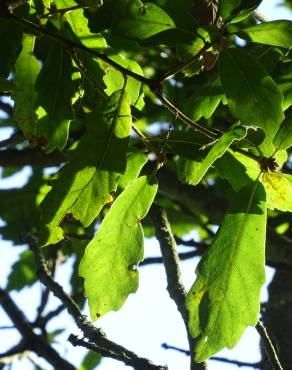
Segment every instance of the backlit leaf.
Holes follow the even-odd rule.
[[[249,41],[282,47],[286,48],[290,48],[292,45],[292,21],[286,20],[275,20],[277,21],[265,22],[261,23],[255,26],[249,27],[240,31],[236,33],[239,37]]]
[[[88,20],[83,13],[83,9],[80,8],[73,11],[68,11],[70,12],[65,13],[65,18],[68,22],[70,24],[71,28],[77,37],[86,47],[96,49],[102,49],[107,47],[106,42],[104,38],[100,34],[96,33],[95,34],[91,33],[89,29],[87,24]],[[75,1],[71,0],[55,0],[55,5],[56,3],[58,9],[64,9],[72,7],[77,5]],[[98,2],[95,0],[96,4]]]
[[[155,196],[157,189],[156,181],[151,177],[143,176],[132,182],[120,196],[116,199],[97,232],[94,238],[86,247],[85,254],[81,262],[79,270],[80,275],[85,279],[85,293],[88,298],[91,318],[95,320],[111,310],[117,311],[124,303],[129,294],[136,292],[138,285],[138,276],[137,265],[143,258],[143,231],[140,223],[147,213]]]
[[[134,180],[139,176],[141,170],[144,165],[148,160],[148,158],[144,153],[138,152],[133,152],[127,155],[127,164],[126,169],[124,174],[120,177],[118,185],[119,189],[124,189]]]
[[[49,152],[55,149],[62,149],[65,145],[68,137],[69,125],[70,121],[73,117],[71,100],[75,94],[76,87],[72,79],[73,68],[71,59],[60,43],[50,41],[48,54],[43,67],[38,76],[36,87],[38,95],[37,100],[37,105],[41,106],[42,110],[44,111],[43,116],[39,121],[38,136],[42,137],[47,151]]]
[[[262,175],[261,181],[264,185],[266,191],[267,197],[267,202],[268,208],[272,209],[277,209],[282,211],[287,212],[287,211],[292,212],[292,175],[284,174],[277,172],[267,172]]]
[[[264,258],[266,219],[266,206],[264,189],[260,182],[256,182],[242,189],[237,195],[229,208],[213,242],[208,250],[201,260],[196,271],[197,279],[187,295],[187,306],[190,314],[189,325],[192,336],[198,339],[195,351],[195,359],[199,362],[209,358],[225,347],[233,348],[239,340],[246,326],[257,324],[260,305],[260,290],[265,280]]]
[[[27,250],[20,254],[19,260],[12,265],[11,272],[8,277],[7,290],[16,290],[18,291],[22,289],[27,286],[30,286],[37,281],[36,269],[36,265],[33,253]]]
[[[282,149],[285,150],[292,146],[292,111],[288,111],[285,119],[282,123],[274,139],[273,143],[276,149],[278,150]]]
[[[195,122],[203,117],[206,119],[210,118],[218,106],[221,100],[224,95],[222,87],[220,85],[219,79],[216,79],[206,86],[207,85],[201,86],[197,86],[193,95],[189,99],[186,104],[187,109],[190,113],[190,116]]]
[[[277,85],[261,65],[246,52],[238,48],[224,49],[219,58],[219,69],[222,85],[226,95],[231,113],[245,125],[259,126],[266,132],[266,138],[261,147],[265,155],[270,156],[274,149],[272,143],[275,135],[284,117],[282,106],[283,97]]]
[[[99,108],[87,118],[87,132],[80,141],[76,149],[72,151],[70,163],[60,170],[59,177],[55,184],[42,203],[42,208],[44,215],[43,221],[46,226],[42,236],[43,244],[53,244],[63,239],[63,232],[60,224],[63,218],[68,214],[80,221],[86,228],[95,219],[104,205],[112,201],[112,193],[116,190],[119,177],[126,169],[126,153],[131,127],[131,122],[129,101],[123,90],[112,95],[102,112]]]
[[[89,351],[84,358],[78,370],[92,370],[96,368],[101,362],[102,358],[101,355],[95,352],[91,351]]]
[[[31,35],[25,35],[23,39],[23,45],[22,50],[16,62],[15,67],[14,82],[17,88],[16,89],[12,96],[15,104],[14,111],[14,118],[18,123],[25,136],[33,142],[33,136],[35,136],[37,129],[37,124],[38,118],[36,112],[36,102],[37,94],[35,90],[35,83],[38,75],[41,68],[39,62],[33,54],[33,52],[35,37]]]
[[[105,75],[103,79],[107,87],[105,91],[109,96],[114,92],[119,90],[123,87],[124,83],[124,78],[123,74],[114,68],[110,66],[105,66]],[[142,93],[141,88],[141,82],[140,82],[130,77],[127,78],[126,90],[130,99],[131,103],[134,105],[138,104],[138,108],[142,108],[143,104],[139,106],[139,98]],[[137,62],[125,58],[118,55],[113,55],[115,56],[110,56],[111,59],[126,68],[142,76],[143,76],[143,70]]]
[[[254,10],[258,7],[262,0],[220,0],[219,3],[219,13],[225,21],[234,23],[239,21],[247,17]]]
[[[238,127],[222,135],[219,140],[212,145],[210,151],[208,145],[206,145],[206,148],[201,150],[203,159],[200,161],[183,160],[185,159],[180,160],[178,170],[178,175],[180,180],[185,183],[193,185],[197,185],[202,179],[211,165],[215,162],[215,160],[223,155],[231,144],[235,141],[241,140],[245,137],[246,133],[246,128]]]
[[[196,37],[196,20],[186,12],[179,12],[177,9],[173,11],[170,9],[163,9],[152,2],[147,2],[143,3],[138,0],[115,0],[113,1],[108,1],[94,13],[92,15],[88,14],[91,32],[100,32],[106,29],[110,29],[113,33],[125,38],[137,41],[143,45],[157,45],[162,44],[173,45],[191,40]]]

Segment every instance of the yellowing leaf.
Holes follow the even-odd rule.
[[[265,172],[262,176],[261,180],[264,185],[266,191],[267,197],[267,202],[268,208],[272,209],[277,209],[285,212],[288,211],[292,212],[292,175],[283,174],[279,172]]]
[[[151,177],[143,176],[132,182],[120,196],[116,199],[101,225],[94,238],[88,245],[80,265],[79,272],[81,276],[85,279],[85,292],[88,298],[91,317],[94,321],[109,311],[113,310],[116,311],[122,306],[129,294],[136,292],[138,285],[138,276],[137,265],[143,258],[143,231],[140,222],[146,215],[156,194],[157,188],[156,181]]]

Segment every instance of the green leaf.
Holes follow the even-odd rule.
[[[290,110],[287,114],[285,119],[282,123],[274,139],[273,143],[276,149],[279,150],[285,150],[292,146],[292,111]]]
[[[105,68],[105,75],[103,79],[107,87],[105,91],[109,96],[114,92],[119,90],[123,87],[124,83],[124,78],[123,74],[116,69],[112,67],[107,65]],[[141,84],[142,83],[131,77],[127,77],[126,90],[129,96],[131,103],[139,109],[143,108],[143,105],[139,105],[139,98],[142,93],[141,88]],[[143,70],[137,62],[125,58],[119,55],[114,55],[109,58],[126,68],[142,76],[143,76]]]
[[[138,0],[115,0],[113,1],[108,1],[94,13],[92,15],[88,15],[90,27],[93,32],[100,32],[105,29],[110,29],[113,33],[125,38],[137,41],[143,45],[157,45],[162,44],[173,45],[191,40],[196,37],[196,20],[186,12],[179,12],[178,10],[164,9],[151,2],[147,2],[143,3]]]
[[[238,22],[250,15],[252,11],[256,9],[258,7],[262,0],[220,0],[219,3],[219,15],[223,18],[225,22],[229,22],[231,21],[233,23]]]
[[[261,171],[259,163],[248,157],[240,153],[234,152],[230,149],[220,158],[218,158],[214,164],[214,167],[218,170],[220,177],[227,180],[230,184],[234,191],[237,192],[250,183],[255,180],[259,175]]]
[[[88,245],[80,265],[79,272],[81,276],[85,279],[85,293],[88,298],[91,318],[95,320],[111,310],[117,311],[121,308],[129,294],[136,292],[138,285],[138,276],[137,265],[143,258],[143,231],[140,221],[144,218],[148,211],[155,196],[157,189],[156,181],[151,177],[143,176],[132,182],[120,196],[115,200],[109,212],[104,219],[94,238]]]
[[[182,182],[193,185],[197,185],[202,179],[211,165],[215,162],[215,160],[223,155],[231,144],[235,141],[238,141],[244,138],[246,134],[246,128],[238,127],[234,129],[223,134],[217,142],[214,142],[210,150],[206,154],[206,148],[208,148],[208,145],[202,148],[202,156],[204,157],[201,162],[186,160],[182,160],[179,162],[178,173],[179,178]]]
[[[232,348],[236,345],[246,327],[257,323],[260,306],[260,290],[265,280],[264,259],[266,219],[266,206],[264,189],[260,182],[256,182],[242,189],[234,199],[214,240],[207,252],[200,261],[196,271],[197,279],[187,295],[187,306],[190,314],[189,325],[192,336],[198,339],[195,351],[195,359],[199,362],[206,360],[225,347]]]
[[[277,80],[278,85],[284,97],[284,100],[282,106],[282,107],[285,112],[292,104],[292,77],[291,58],[288,64],[287,62],[284,68],[284,69]]]
[[[72,30],[81,43],[85,45],[86,47],[94,49],[103,49],[107,47],[106,41],[101,34],[95,33],[96,34],[91,33],[89,29],[87,24],[88,20],[83,13],[83,9],[80,8],[73,11],[67,12],[64,16],[70,25]],[[64,9],[72,7],[77,5],[75,1],[71,0],[55,0],[54,2],[58,9]],[[93,2],[98,3],[96,0],[92,1]]]
[[[148,158],[144,153],[138,152],[132,152],[127,155],[127,164],[126,169],[124,174],[120,177],[118,185],[119,189],[123,189],[123,190],[134,180],[138,177],[140,173],[142,168],[148,160]]]
[[[42,233],[43,244],[54,244],[63,239],[63,232],[60,224],[63,218],[69,214],[80,221],[85,227],[89,226],[97,216],[104,205],[112,201],[112,193],[116,190],[119,177],[125,171],[126,163],[126,152],[130,135],[131,125],[130,107],[128,99],[124,91],[119,91],[111,96],[102,112],[99,106],[87,119],[87,132],[80,141],[76,149],[72,151],[71,161],[60,170],[59,177],[55,184],[44,200],[41,206],[44,214],[43,221],[45,228]]]
[[[188,100],[186,104],[186,108],[189,114],[194,121],[196,121],[202,118],[208,119],[212,116],[222,99],[224,95],[222,87],[221,88],[219,79],[215,79],[215,80],[203,86],[197,86],[194,93]]]
[[[284,117],[281,105],[282,105],[283,97],[277,85],[260,64],[246,52],[238,48],[224,49],[219,58],[219,69],[222,85],[226,95],[231,113],[237,118],[241,120],[242,124],[250,126],[259,126],[265,131],[266,135],[262,148],[266,156],[270,156],[274,149],[272,143],[275,135]]]
[[[101,356],[101,355],[95,352],[89,351],[84,358],[81,365],[78,369],[79,370],[92,370],[96,368],[101,362],[102,357]]]
[[[38,112],[43,115],[39,122],[38,136],[42,137],[47,151],[50,152],[56,149],[60,149],[64,148],[68,137],[69,125],[70,121],[73,117],[71,101],[76,91],[76,85],[72,80],[73,68],[71,59],[61,44],[51,40],[48,45],[49,49],[44,65],[39,74],[36,84],[36,89],[38,94],[37,99],[37,105],[42,107],[42,113]]]
[[[209,139],[197,132],[191,131],[181,131],[173,130],[166,134],[165,133],[157,137],[150,137],[151,142],[158,147],[164,146],[166,151],[171,153],[180,155],[186,158],[193,159],[201,158],[202,154],[201,147],[209,143]]]
[[[36,104],[37,94],[35,90],[35,83],[41,67],[37,59],[33,54],[33,50],[35,41],[35,36],[29,35],[26,34],[23,39],[23,45],[21,53],[19,55],[15,65],[14,82],[17,88],[15,92],[11,95],[15,104],[14,109],[14,113],[13,115],[19,126],[28,140],[33,142],[33,139],[36,134],[38,119],[36,112]]]
[[[30,286],[37,281],[36,268],[35,260],[32,252],[28,250],[20,254],[19,260],[12,265],[11,272],[8,277],[7,289],[10,291],[15,290],[19,291],[25,287]]]
[[[264,185],[266,191],[267,197],[267,202],[268,208],[273,209],[271,210],[277,209],[284,212],[292,212],[292,175],[284,174],[277,172],[267,172],[262,175],[261,181]]]
[[[282,47],[286,48],[290,48],[292,45],[292,21],[286,20],[275,20],[277,21],[265,22],[261,23],[255,26],[249,27],[235,33],[241,38],[253,42]]]

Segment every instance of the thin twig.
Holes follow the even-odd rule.
[[[104,357],[109,357],[117,360],[122,361],[127,365],[132,367],[137,370],[166,370],[166,367],[162,366],[155,366],[152,362],[145,358],[138,357],[134,352],[128,351],[120,353],[116,353],[114,349],[109,350],[109,349],[100,345],[89,342],[79,338],[75,335],[71,334],[68,339],[70,343],[74,346],[81,346],[90,350],[96,352],[100,354]]]
[[[89,7],[87,6],[77,5],[66,8],[58,9],[53,9],[46,13],[42,16],[39,18],[47,18],[54,15],[59,13],[59,14],[63,15],[68,12],[74,11],[75,10],[86,9]]]
[[[7,12],[6,14],[0,13],[0,18],[9,19],[26,28],[30,30],[47,36],[57,41],[62,43],[67,50],[81,50],[89,54],[93,57],[101,60],[110,65],[114,68],[121,72],[123,75],[127,75],[145,84],[151,88],[153,81],[142,76],[128,69],[117,63],[108,57],[104,54],[92,49],[88,48],[82,44],[65,38],[58,34],[42,26],[36,24],[25,19],[19,17],[12,13]]]
[[[97,83],[88,73],[85,67],[80,59],[76,53],[72,52],[71,55],[73,60],[83,76],[86,78],[91,85],[97,92],[102,98],[107,98],[107,96],[105,93]]]
[[[225,358],[214,356],[210,358],[210,360],[220,362],[231,364],[235,365],[239,367],[243,367],[244,366],[253,368],[257,369],[260,368],[261,364],[260,362],[252,363],[244,362],[236,360],[233,360]],[[178,352],[182,353],[188,356],[190,355],[190,351],[185,349],[179,348],[175,346],[168,345],[167,343],[164,343],[160,346],[163,348],[167,350],[169,349],[174,350]]]
[[[257,10],[254,10],[252,13],[252,14],[254,17],[255,18],[259,21],[262,22],[267,22],[269,21],[268,18],[261,13]]]
[[[24,343],[27,350],[32,350],[40,356],[44,358],[57,369],[70,370],[75,370],[75,367],[68,362],[60,356],[56,350],[48,344],[44,337],[35,333],[34,332],[32,327],[23,313],[17,306],[6,291],[0,288],[0,303],[4,310],[11,320],[21,335]]]
[[[159,242],[167,278],[167,289],[170,296],[176,304],[177,308],[181,315],[185,324],[186,330],[188,334],[189,347],[191,352],[193,353],[195,345],[195,341],[190,334],[188,326],[188,312],[185,303],[186,292],[182,282],[180,269],[179,266],[179,259],[175,240],[170,228],[166,213],[163,209],[154,204],[153,204],[150,211],[150,215],[155,231],[155,235]],[[195,363],[193,356],[191,356],[191,362],[190,369],[195,370],[206,369],[207,367],[206,363]]]
[[[198,60],[204,51],[206,51],[211,45],[210,43],[206,43],[197,53],[182,64],[176,67],[172,70],[168,72],[157,80],[157,83],[160,84],[165,81],[179,73],[183,71],[190,66],[197,60]]]
[[[20,342],[5,352],[1,353],[0,354],[0,359],[6,358],[7,357],[11,357],[22,353],[26,351],[27,349],[27,348],[24,341],[22,339]]]
[[[7,139],[0,141],[0,149],[8,147],[13,146],[21,142],[25,139],[22,133],[20,132],[16,132],[13,134]]]
[[[218,135],[214,132],[194,122],[175,106],[167,99],[163,96],[160,90],[154,90],[154,92],[157,97],[161,102],[174,116],[182,121],[193,130],[199,132],[213,140],[218,139]]]
[[[268,334],[266,329],[263,324],[259,321],[257,322],[256,328],[262,340],[265,351],[269,362],[273,370],[283,370],[283,368],[278,357],[276,350]]]
[[[37,317],[37,319],[31,324],[35,327],[41,327],[41,328],[46,326],[48,322],[57,316],[66,308],[65,305],[61,304],[55,309],[51,311],[43,317],[44,316]]]
[[[163,263],[164,261],[162,257],[147,257],[149,258],[145,258],[139,265],[140,266],[144,266],[148,265],[155,264]],[[191,251],[189,252],[179,253],[178,256],[180,260],[186,260],[190,259],[194,257],[202,256],[202,252],[200,251]]]
[[[159,154],[160,150],[154,146],[151,142],[148,137],[143,134],[134,123],[132,123],[132,127],[134,132],[138,135],[143,143],[150,153],[152,153],[156,154],[157,157],[159,157]]]
[[[104,348],[109,353],[113,352],[120,361],[124,362],[125,356],[130,359],[135,359],[139,358],[141,362],[145,364],[145,370],[148,364],[151,364],[151,370],[167,370],[167,367],[152,364],[151,361],[138,356],[124,347],[106,338],[106,337],[100,328],[95,327],[92,323],[87,320],[86,316],[82,315],[77,304],[51,276],[47,268],[46,263],[40,249],[37,245],[37,240],[32,236],[28,234],[26,242],[30,245],[31,250],[34,252],[36,261],[38,268],[38,275],[40,280],[45,286],[49,288],[52,293],[61,300],[74,320],[76,324],[83,333],[84,336],[92,343],[97,346]]]
[[[88,48],[82,44],[67,39],[44,27],[24,19],[20,18],[12,13],[0,13],[0,18],[10,19],[22,26],[36,32],[47,36],[59,42],[61,42],[66,49],[72,53],[76,50],[81,50],[89,54],[93,57],[101,60],[110,65],[117,70],[121,72],[124,76],[128,76],[148,86],[153,93],[158,97],[163,105],[167,108],[178,118],[179,118],[190,127],[195,130],[214,140],[219,137],[217,134],[199,125],[186,116],[162,95],[160,84],[155,80],[149,79],[130,70],[115,62],[104,54],[92,49]]]

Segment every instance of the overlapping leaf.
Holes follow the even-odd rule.
[[[85,279],[85,293],[88,298],[91,318],[95,320],[111,310],[117,311],[123,304],[130,293],[136,292],[138,285],[138,276],[137,265],[143,258],[143,231],[140,222],[145,216],[155,196],[157,189],[155,178],[143,176],[132,182],[120,196],[116,199],[101,225],[96,235],[86,248],[85,254],[81,262],[79,270],[80,275]]]
[[[42,137],[47,151],[49,152],[55,149],[62,149],[65,145],[68,137],[69,125],[70,121],[73,117],[71,102],[76,90],[76,84],[72,81],[73,65],[70,57],[61,44],[51,40],[48,45],[49,49],[44,65],[39,74],[36,85],[36,89],[38,94],[37,99],[37,103],[42,109],[37,111],[42,117],[39,122],[38,136]]]
[[[106,47],[106,42],[104,38],[98,33],[93,34],[90,31],[87,24],[88,22],[87,18],[83,15],[83,10],[80,8],[73,11],[68,11],[70,12],[65,13],[65,19],[67,20],[76,36],[82,44],[89,48],[98,49],[102,49]],[[73,0],[53,0],[58,9],[63,9],[70,8],[78,4]],[[95,3],[99,3],[96,0]]]
[[[219,13],[226,22],[238,22],[248,16],[252,11],[258,7],[262,0],[220,0],[219,3]]]
[[[219,69],[222,85],[228,100],[228,104],[232,114],[241,121],[244,125],[254,125],[263,128],[266,134],[266,138],[261,147],[267,157],[273,153],[274,148],[272,143],[275,135],[284,117],[282,106],[283,97],[277,85],[261,65],[246,52],[238,48],[232,49],[226,49],[220,54],[219,61]]]
[[[219,79],[215,79],[215,80],[208,84],[203,86],[197,86],[194,93],[188,100],[186,104],[187,109],[190,113],[191,118],[196,121],[202,118],[209,119],[212,115],[218,106],[224,96],[222,88],[220,85]]]
[[[187,295],[187,306],[190,314],[189,325],[192,336],[197,338],[197,344],[195,350],[195,358],[199,363],[210,357],[225,347],[231,348],[235,346],[246,327],[257,323],[260,305],[260,290],[265,280],[264,259],[266,216],[266,209],[265,192],[261,183],[257,182],[248,185],[237,194],[225,216],[224,220],[218,231],[214,241],[200,262],[196,271],[197,279]]]
[[[125,38],[137,41],[143,45],[157,45],[162,44],[173,45],[194,39],[196,35],[196,24],[195,19],[186,12],[181,12],[176,9],[172,12],[171,9],[163,9],[151,1],[143,3],[137,0],[115,0],[108,1],[93,14],[88,14],[90,29],[94,32],[100,32],[106,29],[110,29],[113,33]]]
[[[139,176],[141,170],[144,165],[148,160],[148,158],[144,153],[138,152],[130,152],[127,156],[127,163],[125,173],[120,177],[118,185],[119,189],[120,189],[124,190],[129,184]]]
[[[292,45],[292,21],[286,20],[276,20],[278,21],[264,22],[258,25],[246,28],[236,33],[240,37],[244,39],[249,41],[282,47],[286,48],[290,48]]]
[[[124,78],[123,74],[116,69],[110,66],[105,66],[105,75],[103,79],[107,87],[105,91],[109,96],[114,92],[120,90],[123,86],[124,82]],[[131,103],[139,109],[143,108],[143,99],[141,102],[140,97],[143,95],[140,82],[131,77],[127,78],[126,90],[129,96]],[[111,59],[124,67],[138,74],[143,76],[143,71],[138,63],[129,59],[124,58],[119,55],[110,56]]]
[[[16,62],[15,67],[14,82],[16,86],[15,92],[11,95],[15,103],[14,110],[14,119],[18,122],[19,126],[27,138],[33,142],[33,137],[36,135],[38,118],[36,112],[36,102],[37,94],[35,90],[35,83],[38,75],[41,68],[39,62],[33,54],[33,52],[35,37],[31,35],[24,35],[22,50]]]
[[[200,161],[194,161],[182,159],[180,160],[178,170],[178,175],[181,181],[192,185],[196,185],[200,182],[207,171],[217,158],[221,157],[226,151],[231,144],[235,141],[241,140],[245,137],[246,133],[246,129],[242,127],[238,127],[223,134],[217,142],[213,143],[210,150],[208,150],[208,144],[205,149],[206,150],[202,150],[202,155],[203,159]]]
[[[276,149],[279,150],[285,150],[292,146],[292,111],[288,111],[290,112],[287,112],[285,120],[282,123],[274,139],[273,143]]]
[[[60,224],[65,215],[69,214],[80,221],[84,226],[88,226],[96,217],[104,205],[112,200],[112,193],[116,190],[119,177],[126,169],[126,152],[131,128],[130,105],[124,89],[112,95],[102,112],[99,106],[96,112],[90,114],[87,120],[87,132],[71,155],[71,161],[61,170],[57,181],[42,203],[42,208],[44,215],[43,221],[46,226],[42,236],[43,244],[53,244],[64,238]]]
[[[227,180],[235,192],[237,192],[244,187],[249,184],[257,178],[261,172],[259,164],[252,159],[242,154],[229,150],[220,158],[214,163],[214,167],[219,171],[220,177]]]

